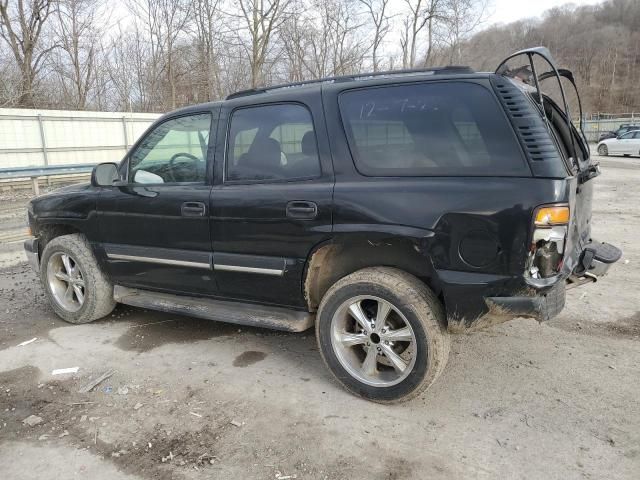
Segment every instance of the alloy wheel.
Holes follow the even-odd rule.
[[[368,385],[379,387],[388,387],[398,384],[410,374],[415,364],[417,347],[415,333],[404,315],[389,301],[373,296],[358,296],[345,301],[336,311],[331,322],[331,340],[332,346],[341,365],[351,376]]]
[[[76,312],[81,308],[85,300],[85,284],[82,272],[77,262],[68,254],[61,252],[55,252],[49,259],[47,266],[47,279],[52,296],[58,305],[69,312]]]

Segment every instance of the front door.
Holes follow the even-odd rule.
[[[174,291],[192,294],[215,294],[216,289],[211,266],[211,243],[208,205],[211,188],[211,174],[208,170],[208,159],[213,154],[211,132],[215,132],[217,111],[205,111],[166,118],[150,129],[131,151],[126,162],[126,181],[102,191],[98,199],[99,236],[110,273],[115,283],[126,286]]]
[[[270,102],[257,105],[251,96],[226,102],[220,117],[218,151],[216,155],[216,179],[211,198],[213,252],[214,270],[220,294],[226,297],[303,308],[305,304],[302,283],[305,263],[312,249],[331,237],[333,176],[327,137],[324,125],[319,94],[307,99],[302,92],[297,103],[278,101],[278,94],[270,94]]]

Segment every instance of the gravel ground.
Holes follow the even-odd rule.
[[[640,249],[637,242],[640,231],[640,159],[605,159],[594,205],[594,236],[621,246],[626,255],[601,282],[569,291],[567,309],[555,320],[541,325],[531,320],[517,320],[473,334],[454,337],[449,364],[439,381],[416,401],[394,406],[381,406],[352,397],[337,385],[323,366],[312,333],[287,334],[198,320],[119,306],[112,316],[89,325],[71,326],[58,319],[47,305],[37,278],[24,263],[19,241],[0,245],[0,372],[0,462],[3,479],[91,478],[96,480],[245,478],[266,479],[400,479],[409,478],[636,479],[640,477],[640,306]],[[3,198],[0,206],[1,234],[23,227],[25,197],[12,202]],[[86,382],[109,370],[117,371],[90,393],[77,393]],[[78,373],[52,376],[52,369],[78,366]],[[33,414],[41,421],[32,427],[22,421]],[[24,346],[17,345],[34,337],[36,341]]]

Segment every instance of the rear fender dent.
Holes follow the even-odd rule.
[[[322,244],[312,252],[308,258],[303,284],[304,296],[310,311],[316,311],[326,291],[337,281],[347,275],[363,268],[385,266],[400,269],[415,276],[423,281],[433,290],[437,296],[441,292],[430,257],[426,253],[426,243],[418,239],[410,239],[381,235],[357,235],[335,239],[330,243]]]

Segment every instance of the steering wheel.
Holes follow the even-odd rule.
[[[195,163],[201,161],[197,157],[191,154],[184,152],[179,152],[181,153],[174,154],[169,161],[168,166],[168,170],[167,172],[171,178],[172,183],[177,181],[174,174],[175,164],[177,159],[181,157],[185,157],[191,160]],[[197,172],[194,172],[194,177],[197,177]]]

